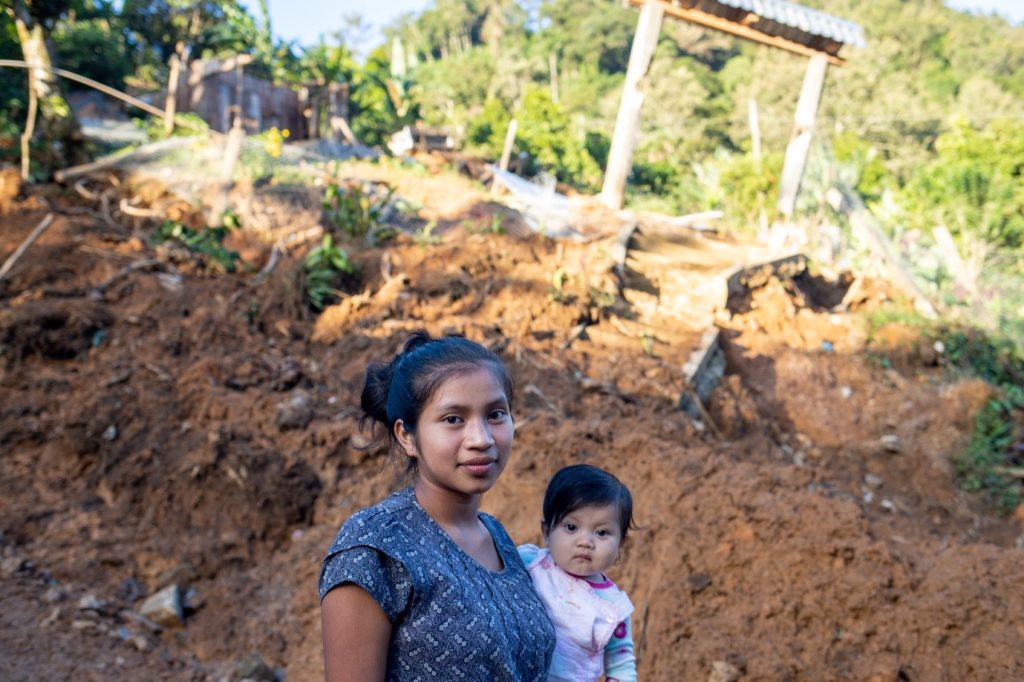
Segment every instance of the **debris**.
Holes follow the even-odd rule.
[[[870,474],[866,474],[864,477],[865,484],[871,488],[879,488],[882,484],[882,479],[876,475]]]
[[[109,425],[104,431],[102,435],[103,439],[109,442],[116,440],[119,434],[118,429],[116,425]]]
[[[170,627],[182,624],[184,620],[184,616],[178,584],[173,584],[147,598],[140,608],[140,614],[163,626]]]
[[[880,507],[887,512],[891,512],[895,510],[895,505],[893,501],[889,499],[883,499],[880,503]]]
[[[41,628],[45,628],[49,627],[55,623],[59,617],[61,613],[61,607],[54,607],[50,614],[43,619],[39,624]]]
[[[712,585],[712,578],[708,575],[704,573],[696,573],[690,575],[687,580],[691,594],[698,594]]]
[[[14,252],[0,267],[0,280],[1,282],[17,261],[24,253],[46,230],[52,223],[55,215],[51,212],[46,215]]]
[[[725,661],[717,661],[712,664],[712,671],[708,678],[708,682],[735,682],[740,679],[742,673],[737,667]]]
[[[79,600],[77,606],[79,610],[88,611],[102,611],[106,605],[105,601],[99,599],[93,594],[89,593],[82,596]]]
[[[852,396],[853,390],[848,386],[844,386],[840,388],[840,394],[843,399],[848,399]]]
[[[52,586],[44,593],[44,600],[49,603],[55,603],[66,599],[67,595],[62,589],[56,586]]]
[[[121,610],[119,614],[122,619],[143,625],[154,632],[160,632],[163,628],[160,624],[140,614],[130,610]]]
[[[296,391],[294,395],[284,401],[277,403],[277,412],[276,423],[281,430],[305,428],[313,418],[313,409],[308,393],[304,391]]]
[[[13,576],[17,573],[22,570],[26,562],[22,557],[9,557],[0,562],[0,577],[9,578]]]
[[[277,678],[276,674],[262,659],[258,654],[253,654],[238,662],[236,666],[236,672],[239,678],[246,680],[254,680],[258,682],[276,682]]]
[[[894,434],[887,434],[880,437],[880,442],[886,452],[894,453],[898,453],[902,452],[902,445],[898,436]]]

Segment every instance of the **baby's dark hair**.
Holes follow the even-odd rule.
[[[401,419],[406,430],[414,434],[422,411],[446,380],[482,367],[492,370],[504,389],[511,411],[513,396],[513,382],[503,362],[492,352],[478,343],[462,337],[452,336],[433,338],[425,331],[416,331],[408,338],[401,352],[387,364],[371,363],[367,368],[361,403],[364,414],[362,423],[371,420],[383,427],[392,450],[397,450],[398,442],[394,430],[395,423]],[[415,459],[409,459],[410,468],[415,466]]]
[[[564,467],[555,474],[549,483],[544,497],[542,526],[546,534],[566,516],[583,507],[613,505],[618,509],[622,539],[625,539],[628,530],[636,527],[633,519],[631,494],[628,488],[612,474],[592,465],[580,464]]]

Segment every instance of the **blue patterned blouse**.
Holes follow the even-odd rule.
[[[390,682],[445,682],[452,680],[510,682],[545,681],[555,642],[555,632],[512,541],[497,519],[481,512],[480,517],[493,538],[504,568],[497,572],[485,568],[464,552],[418,504],[412,488],[405,488],[372,507],[359,511],[345,523],[327,553],[320,576],[319,589],[321,599],[333,588],[346,583],[358,584],[378,602],[393,624],[386,679]]]

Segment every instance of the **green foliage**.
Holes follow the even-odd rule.
[[[306,299],[311,306],[317,310],[321,310],[329,303],[339,298],[341,294],[337,287],[342,276],[354,274],[356,269],[349,259],[346,251],[335,245],[330,234],[325,234],[321,244],[310,251],[304,262],[305,278],[304,288]]]
[[[528,172],[532,174],[542,169],[549,171],[560,180],[577,186],[594,188],[599,186],[602,170],[587,151],[584,138],[574,127],[567,112],[551,99],[547,88],[532,86],[527,89],[517,116],[519,123],[517,135],[517,148],[529,154],[531,162]]]
[[[901,202],[906,208],[908,224],[927,230],[937,224],[946,225],[954,235],[973,235],[1000,246],[1018,248],[1024,245],[1024,121],[1007,119],[994,121],[979,131],[962,119],[955,122],[951,130],[939,136],[936,142],[938,157],[920,169],[901,194]]]
[[[109,18],[95,18],[86,20],[62,21],[53,29],[52,38],[56,59],[60,67],[74,72],[115,88],[123,89],[125,77],[131,73],[132,65],[128,55],[127,45],[118,31],[118,26]],[[71,84],[71,87],[85,87]]]
[[[350,238],[364,237],[376,231],[387,207],[394,194],[394,189],[389,187],[382,193],[374,191],[373,185],[365,185],[361,183],[350,183],[343,186],[332,182],[326,187],[322,205],[326,219],[333,226],[339,228]]]
[[[178,221],[167,220],[163,223],[152,237],[152,241],[156,244],[167,242],[175,242],[182,245],[192,252],[200,255],[208,267],[223,272],[234,272],[239,256],[237,252],[224,246],[223,241],[230,229],[231,220],[225,220],[225,225],[218,227],[209,227],[197,231]]]
[[[985,334],[977,330],[953,328],[941,330],[938,335],[945,347],[945,354],[951,365],[963,368],[997,387],[1000,395],[988,401],[976,417],[971,442],[966,450],[953,460],[963,488],[970,491],[985,491],[989,498],[1005,511],[1012,511],[1021,500],[1021,484],[1007,474],[1007,469],[1024,464],[1024,362],[1024,346],[1008,338]]]

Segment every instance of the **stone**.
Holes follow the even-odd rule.
[[[884,450],[891,453],[898,453],[902,452],[902,444],[898,436],[894,434],[887,434],[880,437],[880,442]]]
[[[879,488],[882,484],[882,479],[876,475],[870,474],[866,474],[864,477],[864,482],[868,487],[873,488]]]
[[[177,584],[173,584],[152,595],[144,601],[140,609],[141,615],[165,627],[170,627],[181,625],[185,619],[181,599],[180,590]]]
[[[258,654],[253,654],[238,662],[236,666],[236,672],[239,678],[247,680],[254,680],[258,682],[276,682],[277,678],[276,674],[262,659]]]
[[[712,585],[712,577],[703,573],[696,573],[690,575],[687,580],[691,594],[698,594]]]
[[[77,606],[79,610],[88,611],[102,611],[106,605],[104,601],[99,599],[93,594],[89,593],[82,596],[79,600]]]
[[[737,667],[725,661],[717,661],[712,664],[712,671],[708,678],[708,682],[735,682],[740,679],[742,673]]]
[[[313,418],[313,409],[309,395],[304,391],[296,391],[291,397],[284,401],[277,403],[277,410],[276,423],[281,430],[305,428]]]
[[[43,594],[43,599],[49,604],[58,601],[62,601],[68,598],[68,595],[64,591],[57,587],[52,587]]]
[[[0,562],[0,575],[4,578],[9,578],[20,572],[26,563],[23,558],[15,556],[11,556]]]

